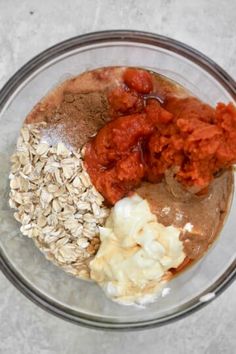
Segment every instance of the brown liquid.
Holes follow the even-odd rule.
[[[232,171],[230,170],[222,173],[219,177],[215,178],[206,194],[202,196],[198,196],[194,194],[181,190],[181,186],[177,191],[172,189],[173,185],[169,186],[165,180],[157,184],[144,183],[137,191],[140,196],[148,201],[152,212],[157,216],[158,221],[166,226],[173,225],[181,229],[180,239],[184,242],[184,250],[189,260],[195,260],[200,258],[206,252],[208,248],[213,242],[221,229],[228,211],[231,198],[233,183]]]
[[[199,196],[185,190],[167,174],[165,179],[161,183],[155,184],[145,183],[136,191],[149,201],[152,212],[156,215],[159,222],[165,225],[174,225],[182,230],[180,237],[184,244],[184,249],[187,256],[184,264],[180,266],[179,270],[183,269],[194,260],[198,259],[206,252],[208,248],[216,238],[224,222],[232,195],[233,183],[232,170],[223,172],[219,177],[215,178],[205,195]],[[50,138],[55,142],[59,141],[68,142],[72,147],[79,148],[109,120],[107,96],[107,90],[121,84],[124,67],[108,67],[84,73],[66,81],[57,87],[38,103],[26,119],[26,123],[32,123],[46,121]],[[166,100],[167,104],[170,97],[186,98],[190,96],[189,92],[181,86],[159,74],[153,73],[153,81],[154,93]],[[53,139],[50,135],[54,135]]]

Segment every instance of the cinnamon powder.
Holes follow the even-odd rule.
[[[43,121],[47,123],[47,126],[43,133],[44,138],[50,143],[56,143],[60,141],[77,149],[83,146],[88,140],[92,136],[110,120],[110,117],[108,113],[109,104],[107,99],[107,95],[105,91],[99,91],[80,93],[73,93],[65,91],[59,101],[58,105],[54,105],[49,98],[46,104],[44,101],[40,102],[26,119],[26,123],[30,124]]]
[[[60,130],[73,147],[79,148],[85,144],[92,135],[96,134],[99,129],[109,120],[108,111],[108,102],[105,94],[101,92],[96,92],[73,94],[67,91],[64,95],[63,100],[58,108],[48,116],[45,119],[51,128],[54,126],[60,126]]]

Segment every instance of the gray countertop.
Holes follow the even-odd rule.
[[[0,87],[23,64],[41,51],[58,42],[73,36],[92,31],[108,29],[136,29],[154,32],[175,38],[196,48],[213,59],[236,78],[236,1],[204,0],[134,0],[70,0],[66,1],[56,0],[21,0],[0,0]],[[231,285],[220,297],[197,313],[164,327],[143,331],[127,333],[108,332],[91,330],[68,323],[45,312],[27,299],[0,273],[0,354],[24,354],[68,354],[91,354],[95,353],[112,354],[123,353],[127,354],[172,353],[217,353],[231,354],[236,352],[236,284]]]

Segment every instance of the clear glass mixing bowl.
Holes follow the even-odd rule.
[[[114,329],[132,329],[159,325],[186,315],[206,304],[222,291],[234,278],[236,271],[235,251],[236,247],[236,196],[233,197],[232,206],[227,221],[219,238],[204,257],[197,263],[171,281],[157,301],[144,308],[122,306],[108,300],[97,285],[77,279],[65,273],[45,259],[30,239],[21,235],[18,223],[14,220],[12,211],[8,205],[8,191],[9,157],[14,149],[20,127],[26,115],[40,98],[61,81],[72,75],[77,75],[86,70],[104,66],[121,65],[145,67],[165,75],[177,81],[205,101],[213,105],[218,101],[235,101],[236,93],[236,83],[217,65],[200,53],[185,45],[174,40],[153,34],[133,31],[107,31],[80,36],[67,40],[41,53],[18,71],[7,83],[0,92],[0,266],[3,272],[18,289],[40,306],[61,317],[77,323],[99,328]]]

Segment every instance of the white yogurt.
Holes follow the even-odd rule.
[[[90,264],[91,272],[91,278],[97,282],[104,290],[107,296],[113,300],[125,304],[145,303],[154,301],[159,291],[165,283],[165,278],[168,269],[177,267],[181,264],[185,257],[183,249],[183,244],[179,239],[180,230],[172,226],[166,227],[159,223],[155,215],[151,213],[148,202],[137,195],[125,198],[116,203],[104,227],[100,228],[101,245],[97,254]]]

